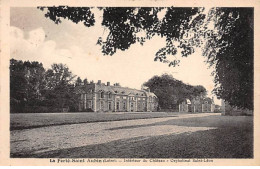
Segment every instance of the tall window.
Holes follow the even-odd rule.
[[[110,99],[112,97],[111,93],[109,93],[108,96]]]
[[[126,109],[126,102],[123,102],[123,109]]]
[[[108,102],[108,110],[111,110],[112,106],[111,102]]]
[[[102,100],[100,103],[100,109],[103,110],[104,108],[104,102]]]
[[[116,105],[116,109],[119,110],[119,102],[117,102]]]
[[[104,98],[104,92],[101,92],[101,93],[100,97],[103,98]]]
[[[141,103],[138,103],[138,108],[140,111],[141,107]]]
[[[92,101],[88,101],[88,108],[92,108]]]

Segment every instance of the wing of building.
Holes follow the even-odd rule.
[[[208,97],[204,98],[196,97],[191,100],[187,99],[183,101],[183,102],[179,104],[179,112],[214,112],[215,108],[214,100]]]
[[[111,86],[109,81],[107,84],[101,83],[100,79],[97,83],[91,83],[79,86],[76,87],[76,92],[80,98],[79,105],[79,111],[87,111],[91,110],[95,112],[136,112],[153,111],[157,111],[158,107],[158,99],[156,95],[147,89],[138,90],[125,87],[122,87],[117,83]]]

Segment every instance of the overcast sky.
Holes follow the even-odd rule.
[[[44,12],[35,8],[11,8],[11,57],[15,59],[24,60],[37,61],[42,62],[45,68],[49,68],[52,63],[63,63],[67,64],[73,74],[80,76],[83,80],[85,77],[89,80],[108,82],[114,83],[118,82],[123,86],[140,89],[142,84],[153,76],[165,73],[172,74],[174,78],[193,85],[203,85],[208,91],[208,96],[211,97],[211,92],[214,86],[213,79],[211,75],[212,69],[208,69],[208,65],[205,64],[205,59],[202,55],[200,49],[197,49],[195,53],[186,58],[181,58],[180,66],[176,67],[168,67],[168,65],[160,62],[154,62],[155,53],[165,44],[165,39],[156,36],[152,40],[145,42],[143,46],[139,44],[135,44],[125,51],[118,51],[112,56],[104,56],[101,52],[101,47],[96,44],[99,36],[105,37],[108,32],[101,26],[102,14],[99,10],[95,10],[95,17],[96,21],[95,26],[88,28],[81,23],[77,24],[67,20],[62,20],[61,24],[57,25],[49,19],[44,17]],[[215,102],[219,104],[219,102],[215,97]]]

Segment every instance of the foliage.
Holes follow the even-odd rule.
[[[53,64],[51,69],[45,70],[42,64],[37,62],[19,61],[12,59],[10,61],[10,102],[11,112],[45,112],[62,111],[63,108],[69,108],[73,111],[75,109],[74,105],[76,105],[78,99],[74,91],[74,85],[72,81],[74,77],[66,65],[60,64]]]
[[[237,106],[241,108],[253,109],[253,91],[254,87],[253,84],[254,74],[253,70],[254,66],[253,45],[253,8],[215,8],[217,9],[212,9],[210,17],[214,20],[216,31],[216,36],[211,36],[207,42],[204,50],[204,54],[207,58],[208,63],[213,66],[215,66],[215,71],[213,72],[215,79],[215,86],[214,93],[221,98],[229,102],[230,106]]]
[[[69,70],[69,69],[66,65],[60,64],[53,64],[51,69],[47,70],[46,75],[45,74],[47,83],[46,86],[47,90],[46,95],[46,101],[47,99],[50,106],[62,109],[63,108],[67,108],[71,105],[75,105],[74,101],[75,101],[76,97],[73,97],[74,87],[73,80],[75,77]]]
[[[186,84],[182,83],[184,82],[174,79],[172,75],[164,74],[160,76],[155,76],[150,79],[146,82],[145,81],[144,86],[146,86],[150,88],[151,92],[155,93],[159,100],[159,105],[162,109],[177,108],[178,104],[186,99],[191,99],[197,96],[206,96],[206,89],[202,86],[193,86]]]
[[[47,7],[47,13],[44,15],[54,21],[57,24],[61,23],[61,19],[59,18],[62,18],[70,20],[76,23],[83,22],[84,25],[88,27],[93,26],[95,22],[94,15],[95,14],[92,14],[89,7],[75,7],[61,6],[56,8],[52,7]],[[44,10],[44,7],[39,7],[40,10]]]
[[[179,8],[171,7],[167,8],[145,7],[128,7],[120,8],[116,7],[114,8],[107,7],[98,9],[103,10],[103,16],[102,25],[110,31],[105,40],[101,37],[98,39],[97,44],[101,45],[103,55],[114,55],[118,49],[123,51],[128,49],[132,44],[139,43],[143,45],[145,41],[151,39],[153,36],[158,35],[165,38],[166,42],[164,47],[158,50],[156,54],[155,61],[160,60],[158,61],[166,63],[170,66],[176,66],[180,62],[175,58],[167,58],[173,56],[180,50],[181,55],[186,57],[194,52],[194,46],[200,46],[200,40],[192,38],[198,33],[197,31],[202,24],[201,20],[205,19],[205,14],[202,13],[205,8]],[[46,9],[46,13],[45,16],[51,19],[57,24],[61,23],[61,18],[66,18],[76,23],[83,22],[88,27],[93,26],[95,22],[94,15],[90,8],[85,8],[58,6],[60,7],[38,7],[42,10]],[[158,15],[162,10],[166,10],[166,13],[163,19],[159,20]],[[183,38],[189,31],[193,31],[193,35],[189,38]]]
[[[212,8],[206,15],[203,8],[198,7],[192,8],[178,8],[174,7],[160,8],[153,7],[120,8],[114,8],[104,7],[106,8],[98,8],[103,11],[103,17],[102,26],[110,31],[108,35],[104,40],[101,36],[96,43],[101,45],[103,55],[111,55],[115,54],[117,50],[127,50],[133,44],[138,43],[142,44],[156,35],[163,37],[165,40],[165,47],[159,49],[155,56],[154,60],[168,64],[170,66],[178,66],[180,61],[175,55],[179,54],[183,57],[186,57],[194,52],[195,48],[200,47],[204,48],[203,55],[207,57],[207,62],[210,66],[214,66],[216,69],[213,73],[216,85],[214,91],[217,96],[229,102],[231,105],[243,108],[253,109],[253,8]],[[64,7],[40,7],[47,10],[46,16],[57,23],[61,22],[60,18],[67,18],[73,22],[77,23],[82,22],[88,27],[93,26],[95,22],[95,18],[91,8]],[[167,10],[162,20],[158,17],[161,12]],[[211,23],[213,23],[213,28],[209,28]]]
[[[44,89],[45,80],[44,77],[44,73],[45,71],[41,63],[35,62],[31,62],[27,61],[23,62],[12,59],[10,61],[10,97],[11,111],[16,111],[16,109],[20,109],[22,111],[27,106],[35,105],[39,105],[39,103],[42,99],[42,95],[41,93]]]

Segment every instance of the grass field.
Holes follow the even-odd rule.
[[[123,112],[125,113],[27,113],[11,114],[10,120],[11,120],[10,126],[10,130],[16,130],[27,129],[43,127],[50,126],[73,124],[88,123],[95,122],[118,121],[122,120],[145,119],[152,118],[169,117],[173,117],[177,115],[179,113],[150,112],[131,113],[127,113]]]
[[[192,117],[188,118],[172,119],[146,124],[138,124],[132,123],[132,125],[125,125],[118,127],[107,127],[104,132],[115,131],[119,135],[125,131],[135,130],[137,132],[143,128],[162,128],[162,126],[166,126],[174,128],[177,126],[193,128],[200,127],[208,127],[210,130],[201,131],[176,133],[148,136],[133,137],[125,139],[119,139],[100,144],[96,144],[56,150],[33,154],[25,154],[21,155],[15,154],[10,155],[14,157],[53,158],[253,158],[253,116],[222,116],[218,115],[213,115],[201,117]]]
[[[216,129],[205,131],[201,131],[190,133],[185,133],[177,135],[166,135],[147,138],[136,138],[124,140],[119,140],[103,144],[93,145],[55,151],[39,154],[38,157],[69,157],[78,158],[82,157],[95,158],[253,158],[253,124],[252,117],[243,117],[235,116],[237,117],[219,116],[212,116],[208,117],[172,120],[152,125],[170,125],[191,126],[189,127],[197,126],[218,127]],[[135,127],[142,127],[140,126],[132,126]]]

